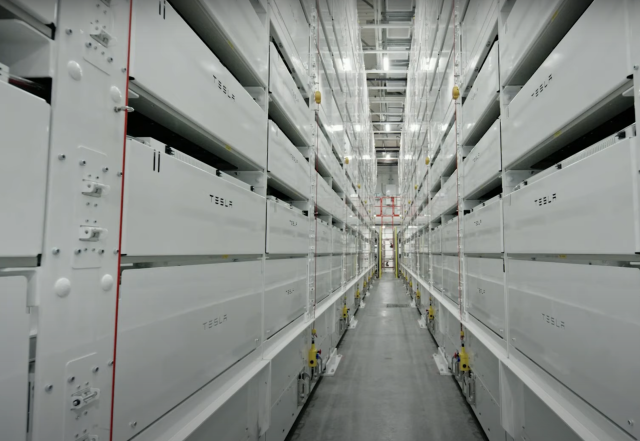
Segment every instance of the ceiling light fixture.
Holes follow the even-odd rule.
[[[389,69],[389,59],[386,55],[384,58],[383,56],[383,70],[388,71]]]

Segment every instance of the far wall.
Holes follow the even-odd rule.
[[[386,195],[387,196],[393,196],[397,195],[398,187],[398,165],[383,165],[379,164],[377,167],[377,175],[376,196]]]

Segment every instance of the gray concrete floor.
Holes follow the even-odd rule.
[[[293,441],[379,441],[451,440],[460,441],[486,439],[481,429],[451,376],[440,376],[432,356],[437,347],[426,329],[420,329],[417,322],[419,316],[415,308],[386,308],[387,303],[401,303],[408,304],[410,300],[399,279],[395,279],[391,273],[384,273],[382,279],[376,281],[370,295],[366,300],[366,308],[357,312],[358,326],[347,332],[338,350],[343,357],[335,376],[323,378],[286,439]]]

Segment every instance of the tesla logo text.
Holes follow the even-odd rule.
[[[531,97],[538,97],[540,93],[547,88],[549,84],[552,79],[552,74],[549,74],[547,79],[542,82],[534,91],[531,95]]]
[[[220,90],[229,98],[235,101],[235,96],[234,94],[230,92],[229,88],[219,80],[216,76],[217,75],[212,75],[214,79],[214,82],[217,83],[219,90]]]
[[[534,204],[535,203],[539,206],[550,204],[552,201],[556,200],[556,193],[552,193],[554,194],[548,196],[540,197],[534,200]]]
[[[486,290],[481,288],[478,288],[478,292],[480,295],[484,295],[486,294]]]
[[[295,221],[291,220],[290,221],[291,226],[296,226],[299,224]]]
[[[223,314],[225,315],[218,316],[204,322],[203,323],[203,329],[208,330],[206,329],[211,329],[224,323],[228,320],[227,314]]]
[[[223,207],[228,208],[232,207],[232,201],[215,195],[210,195],[210,202]]]
[[[476,220],[475,222],[474,220],[474,225],[476,226],[480,226],[482,221],[480,220]]]
[[[542,313],[542,317],[544,322],[552,326],[555,326],[556,328],[565,329],[565,325],[564,321],[560,320],[557,318],[544,313]]]
[[[293,289],[288,289],[285,291],[287,295],[290,295],[294,293],[296,291]]]

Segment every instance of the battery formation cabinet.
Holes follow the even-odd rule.
[[[375,274],[377,233],[365,201],[372,200],[377,176],[366,84],[355,2],[319,2],[304,0],[198,0],[187,2],[132,0],[60,1],[10,0],[0,2],[0,131],[4,140],[0,176],[2,212],[0,216],[0,422],[3,441],[69,440],[74,441],[237,439],[283,440],[325,369],[359,304],[356,291]]]
[[[640,366],[637,338],[640,334],[639,212],[639,175],[637,129],[640,11],[634,2],[557,0],[543,1],[447,1],[417,2],[402,143],[399,164],[404,224],[398,228],[402,273],[411,296],[421,296],[423,320],[440,347],[436,358],[451,370],[489,440],[633,440],[640,437],[639,383],[634,378]],[[625,361],[609,363],[619,353]]]

